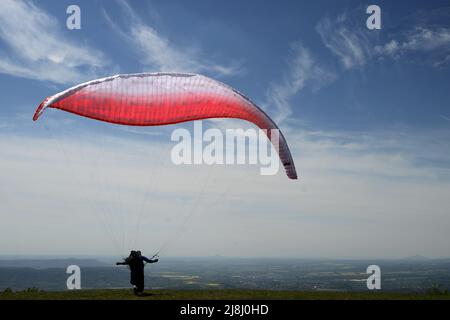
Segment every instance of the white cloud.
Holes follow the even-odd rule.
[[[268,110],[275,107],[274,114],[274,119],[276,123],[281,123],[292,115],[294,111],[291,100],[303,90],[307,85],[313,90],[318,90],[323,86],[335,80],[335,74],[325,69],[317,63],[311,52],[301,44],[297,43],[292,46],[292,51],[288,60],[287,66],[287,70],[283,75],[281,81],[272,83],[267,92],[267,101],[265,104]]]
[[[326,47],[339,58],[345,70],[363,67],[375,58],[382,59],[387,58],[419,64],[427,64],[434,67],[442,67],[450,62],[450,29],[433,25],[422,25],[415,21],[411,21],[412,26],[399,26],[395,32],[383,29],[381,34],[374,31],[369,31],[361,21],[361,15],[354,10],[345,13],[334,19],[324,18],[317,24],[316,29]],[[383,41],[386,37],[390,41]]]
[[[194,47],[179,46],[175,44],[153,27],[143,22],[126,1],[118,1],[126,14],[126,28],[123,29],[111,19],[105,9],[103,12],[105,17],[113,29],[131,44],[133,50],[140,56],[140,61],[145,67],[151,71],[175,72],[210,72],[214,74],[226,76],[237,74],[239,69],[239,64],[235,63],[224,65],[210,60],[202,53],[200,48]]]
[[[357,133],[300,131],[290,136],[290,144],[300,175],[300,181],[290,181],[281,170],[278,176],[265,177],[258,175],[257,168],[230,166],[199,166],[173,167],[169,161],[170,143],[150,138],[121,138],[96,134],[57,134],[52,138],[42,136],[38,126],[32,137],[0,132],[0,167],[4,169],[0,178],[0,200],[2,204],[0,232],[0,251],[4,253],[33,254],[81,253],[88,254],[123,254],[129,246],[137,245],[150,251],[157,248],[169,238],[174,238],[163,255],[206,255],[312,257],[399,257],[415,254],[430,256],[448,256],[450,218],[448,214],[450,179],[449,166],[448,133],[405,132]],[[135,240],[136,220],[142,214],[139,238]],[[187,224],[179,229],[187,215],[192,215]],[[419,160],[424,156],[430,157],[424,162]]]
[[[448,49],[450,45],[450,29],[444,28],[437,30],[432,30],[425,28],[416,28],[413,34],[409,35],[407,41],[402,44],[402,48],[409,50],[429,51],[442,48],[443,47]]]
[[[302,143],[293,148],[308,153],[307,157],[312,159],[311,164],[315,169],[323,171],[333,171],[333,173],[362,175],[374,177],[380,177],[393,180],[398,179],[427,179],[432,180],[437,179],[441,176],[449,179],[450,151],[450,146],[445,142],[450,132],[444,131],[414,133],[413,130],[395,131],[386,130],[382,132],[359,132],[351,133],[311,131],[299,131],[291,135],[292,143]],[[441,168],[439,164],[444,164]]]
[[[450,29],[446,28],[439,28],[434,30],[429,28],[421,27],[417,27],[405,35],[397,35],[398,40],[394,39],[383,45],[377,45],[374,49],[377,54],[381,56],[387,56],[394,59],[399,59],[408,54],[421,53],[427,55],[433,54],[432,58],[428,56],[420,59],[420,60],[425,61],[432,59],[432,65],[436,67],[442,66],[450,61]],[[418,58],[413,58],[409,57],[410,60],[418,60]]]
[[[346,14],[344,14],[333,20],[326,18],[323,19],[317,24],[316,29],[326,47],[329,49],[339,58],[345,69],[352,69],[352,68],[364,66],[370,58],[371,54],[370,47],[366,34],[362,29],[354,26],[351,20],[354,19]]]
[[[6,48],[0,51],[0,72],[15,76],[33,79],[50,81],[56,83],[72,83],[84,80],[95,75],[96,71],[105,66],[106,58],[100,51],[79,43],[74,43],[70,41],[59,31],[62,27],[54,17],[50,15],[30,1],[3,0],[1,4],[0,17],[0,39]]]

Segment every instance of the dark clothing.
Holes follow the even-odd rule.
[[[144,266],[145,268],[144,262],[150,263],[154,263],[158,261],[158,259],[152,260],[140,255],[136,256],[137,255],[132,256],[131,255],[122,262],[116,263],[119,265],[128,265],[130,269],[130,283],[136,287],[135,293],[142,293],[144,289]]]

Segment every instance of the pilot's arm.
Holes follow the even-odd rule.
[[[152,259],[154,260],[150,259],[146,258],[148,257],[142,256],[142,260],[148,263],[155,263],[159,261],[159,259]]]

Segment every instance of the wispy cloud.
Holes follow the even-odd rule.
[[[310,87],[314,91],[318,90],[325,85],[335,80],[336,76],[333,72],[327,70],[318,63],[311,52],[300,43],[292,44],[292,50],[287,62],[286,69],[280,81],[271,84],[266,95],[267,99],[266,103],[267,109],[274,108],[274,118],[276,123],[281,123],[294,113],[294,107],[291,100],[301,92],[306,86]]]
[[[432,59],[432,65],[438,67],[450,62],[450,29],[446,28],[441,28],[433,29],[422,27],[417,27],[402,36],[400,35],[396,38],[383,45],[377,45],[374,49],[377,54],[381,56],[386,56],[395,59],[400,59],[411,53],[422,54],[428,55],[433,54],[433,56],[423,57],[419,59],[422,61],[428,61]],[[416,57],[406,57],[410,60],[418,59]]]
[[[152,26],[144,22],[125,0],[117,1],[120,5],[126,14],[126,23],[124,28],[112,20],[106,10],[103,11],[104,16],[114,30],[124,39],[131,44],[133,50],[137,53],[140,58],[140,62],[146,67],[146,70],[172,72],[170,71],[185,72],[210,72],[217,75],[229,76],[238,73],[239,68],[239,64],[235,62],[227,64],[223,64],[212,61],[205,56],[200,48],[193,46],[188,47],[184,46],[179,46],[166,37]]]
[[[371,54],[370,47],[367,36],[362,28],[354,25],[353,16],[345,13],[335,19],[325,18],[319,21],[316,27],[316,29],[326,47],[329,49],[339,58],[345,69],[352,69],[352,68],[364,66],[370,58]]]
[[[30,1],[3,0],[1,4],[0,17],[0,40],[4,47],[0,52],[0,72],[11,75],[25,78],[49,81],[56,83],[72,83],[84,80],[95,75],[98,70],[105,67],[107,59],[103,53],[98,50],[82,44],[72,42],[60,32],[62,27],[54,17]]]
[[[348,11],[334,19],[326,17],[319,21],[316,28],[325,46],[339,58],[345,70],[361,68],[374,59],[385,60],[386,58],[393,59],[399,62],[404,62],[429,65],[433,67],[442,67],[450,62],[450,29],[439,25],[423,22],[423,17],[427,13],[421,12],[421,20],[415,16],[407,20],[409,25],[399,25],[395,31],[388,29],[383,29],[383,33],[367,30],[364,21],[357,12],[364,12],[359,8],[352,11]],[[433,11],[428,14],[433,16]]]
[[[291,134],[291,144],[298,143],[294,149],[303,150],[302,155],[313,161],[308,162],[309,170],[319,170],[341,174],[362,175],[393,180],[409,179],[413,180],[426,179],[432,181],[441,177],[450,180],[450,147],[446,141],[450,132],[447,130],[423,131],[419,134],[410,129],[400,130],[387,129],[382,132],[352,132],[313,131],[301,130]]]

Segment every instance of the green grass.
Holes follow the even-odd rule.
[[[227,300],[250,300],[254,299],[269,300],[276,300],[280,299],[285,300],[439,300],[450,300],[450,295],[446,294],[407,294],[383,292],[322,292],[278,291],[256,290],[241,290],[237,289],[231,290],[146,290],[144,297],[137,297],[133,295],[131,290],[85,290],[54,292],[46,292],[35,289],[12,292],[0,292],[0,300],[16,299],[37,300],[147,300],[208,300],[212,299]]]

